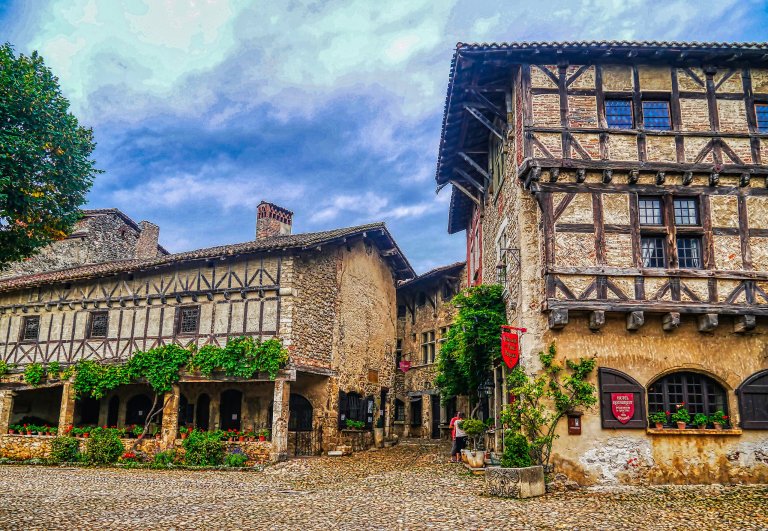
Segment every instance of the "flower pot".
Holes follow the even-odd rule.
[[[8,432],[10,434],[14,434],[15,432],[15,430],[13,429],[9,429]]]
[[[30,436],[31,434],[32,436],[32,432],[29,430],[27,430],[26,433],[26,435]]]
[[[239,436],[238,439],[239,442],[243,442],[245,441],[245,437],[243,436]]]
[[[264,441],[266,440],[266,436],[262,435],[259,436],[259,441],[263,442]]]
[[[720,423],[713,423],[714,429],[717,430],[721,430],[723,429],[723,425]]]
[[[663,429],[663,423],[659,422],[658,422],[656,423],[655,424],[655,428],[659,430]]]
[[[700,424],[697,426],[699,430],[700,428],[701,430],[706,429],[706,424]]]
[[[187,438],[188,437],[188,433],[181,433],[180,436],[181,439],[183,440]]]
[[[479,451],[463,450],[462,453],[463,453],[462,457],[467,459],[465,461],[471,468],[483,468],[485,463],[485,452]]]
[[[676,422],[677,428],[678,429],[682,430],[686,429],[686,423],[684,422]]]

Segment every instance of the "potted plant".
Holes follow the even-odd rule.
[[[138,439],[142,439],[143,437],[143,431],[144,431],[143,427],[138,425],[134,425],[131,430],[134,436]]]
[[[16,432],[17,428],[17,426],[12,424],[10,426],[9,424],[8,432],[9,434],[13,434]]]
[[[658,411],[649,415],[649,420],[654,424],[656,429],[663,429],[663,425],[666,423],[668,415],[671,413],[667,411],[666,412],[662,411]]]
[[[189,433],[189,428],[185,427],[186,426],[182,426],[180,427],[179,428],[180,438],[183,440],[187,438]]]
[[[160,439],[161,435],[161,434],[159,429],[157,425],[153,426],[151,432],[152,436],[156,439]]]
[[[259,435],[259,441],[265,441],[267,437],[268,437],[270,433],[268,429],[264,428],[265,429],[260,430]]]
[[[714,429],[718,430],[722,430],[724,425],[728,423],[728,417],[722,410],[718,410],[709,417],[709,421],[713,423]]]
[[[699,430],[700,429],[705,429],[707,424],[709,420],[708,416],[702,413],[696,413],[693,418],[693,424],[697,426]]]
[[[485,452],[478,450],[479,441],[486,431],[486,426],[480,419],[465,419],[460,421],[459,426],[473,442],[473,451],[463,450],[465,456],[470,467],[475,468],[484,468]]]
[[[691,417],[689,411],[684,407],[684,403],[677,405],[676,410],[671,416],[671,420],[677,424],[677,429],[686,429],[686,425],[691,422]]]
[[[357,421],[348,419],[345,421],[346,427],[347,429],[356,430],[363,430],[365,427],[365,423],[362,421]]]

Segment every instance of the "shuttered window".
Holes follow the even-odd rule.
[[[753,375],[746,379],[736,391],[739,398],[739,408],[741,420],[741,428],[746,429],[768,429],[768,370],[764,370]]]
[[[601,419],[603,428],[635,429],[647,427],[645,404],[645,390],[637,381],[624,373],[614,369],[602,367],[598,371],[600,394]],[[614,412],[614,402],[631,393],[634,412],[630,419],[624,423],[619,420]]]

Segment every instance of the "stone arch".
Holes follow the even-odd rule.
[[[152,407],[153,401],[147,394],[139,393],[134,395],[127,401],[126,410],[126,425],[132,425],[134,424],[141,425],[145,424],[148,414]],[[162,410],[155,418],[153,422],[160,424],[161,422]]]
[[[726,386],[707,372],[684,369],[682,370],[670,371],[650,381],[647,387],[647,398],[649,411],[675,411],[675,406],[681,403],[685,403],[687,409],[692,416],[697,413],[711,414],[720,409],[730,416],[730,409],[733,400],[727,400],[730,394]]]

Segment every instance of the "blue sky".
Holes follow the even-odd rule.
[[[294,211],[295,233],[384,220],[418,272],[464,258],[464,234],[449,236],[446,231],[449,189],[435,195],[434,172],[450,58],[457,41],[634,39],[641,40],[766,40],[768,2],[755,0],[643,1],[639,0],[433,1],[209,1],[27,0],[0,2],[1,34],[21,52],[39,51],[53,70],[80,121],[93,128],[98,145],[94,156],[104,173],[98,177],[88,199],[90,208],[118,207],[137,220],[146,219],[161,225],[161,242],[172,252],[254,238],[256,205],[264,198]]]

